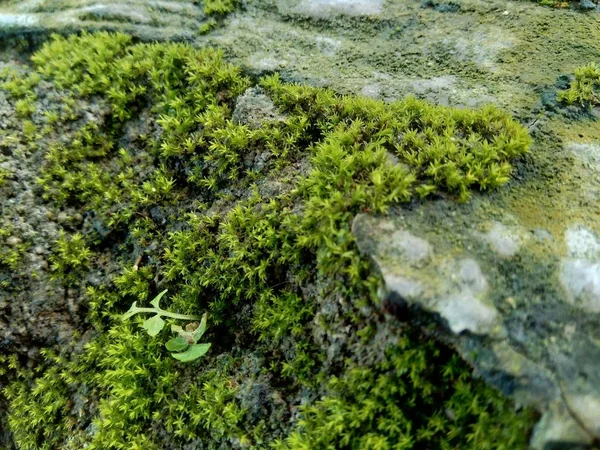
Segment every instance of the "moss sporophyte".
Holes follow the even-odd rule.
[[[526,130],[503,111],[491,106],[476,110],[447,108],[410,98],[390,103],[356,96],[341,96],[329,89],[285,83],[278,75],[264,76],[255,87],[272,105],[279,120],[265,120],[255,126],[233,116],[239,100],[254,84],[218,50],[179,43],[135,43],[129,35],[106,33],[54,36],[33,55],[28,84],[42,78],[62,101],[40,116],[62,132],[45,136],[38,185],[47,203],[59,210],[77,210],[87,219],[81,233],[61,236],[51,260],[55,279],[81,296],[97,334],[79,351],[44,351],[45,359],[34,368],[15,368],[4,392],[8,401],[8,422],[18,449],[152,449],[185,447],[295,450],[318,449],[525,449],[534,416],[531,410],[520,410],[472,375],[470,368],[449,348],[369,311],[378,311],[380,278],[357,248],[350,228],[353,217],[362,210],[382,214],[409,202],[414,206],[435,196],[467,201],[474,191],[494,190],[509,180],[513,161],[527,151],[531,141]],[[211,344],[199,343],[203,336],[214,344],[201,365],[177,363],[202,357]],[[15,104],[27,90],[10,78]],[[170,320],[173,337],[164,344],[159,337]],[[170,308],[159,307],[168,288]],[[147,307],[149,294],[164,289]],[[132,321],[145,313],[141,329]],[[26,116],[28,99],[18,107]]]

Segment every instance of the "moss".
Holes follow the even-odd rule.
[[[530,141],[526,130],[499,109],[457,110],[408,99],[391,103],[338,95],[330,90],[283,83],[276,75],[259,80],[285,119],[251,127],[231,119],[236,100],[252,83],[237,68],[225,62],[221,52],[178,44],[136,44],[124,34],[85,34],[64,38],[56,36],[32,57],[35,72],[71,95],[73,110],[78,99],[95,96],[111,109],[105,123],[88,120],[70,142],[55,142],[47,151],[39,183],[46,199],[58,208],[76,208],[94,221],[84,234],[62,235],[52,260],[56,279],[84,291],[98,336],[81,351],[51,356],[36,371],[25,370],[7,389],[10,425],[19,448],[180,448],[200,441],[203,448],[341,448],[353,441],[356,448],[385,448],[398,440],[408,449],[424,444],[451,448],[488,448],[496,440],[516,449],[526,441],[531,412],[514,413],[510,403],[471,377],[468,368],[434,342],[410,337],[397,329],[399,343],[381,344],[372,329],[378,326],[378,316],[361,314],[361,307],[376,307],[379,278],[356,249],[350,228],[352,217],[361,210],[384,214],[392,206],[433,196],[448,196],[466,202],[473,190],[491,190],[509,181],[512,160],[527,151]],[[119,319],[133,300],[143,304],[164,288],[170,291],[168,310],[197,315],[209,312],[210,322],[206,338],[214,344],[204,358],[186,366],[175,362],[163,346],[167,331],[152,339],[140,330],[139,323],[125,324]],[[95,252],[106,251],[118,261],[119,269],[108,274],[102,284],[87,285],[86,272],[102,262]],[[339,353],[316,335],[352,330]],[[289,413],[308,401],[297,425]],[[254,164],[257,155],[265,155],[266,164]],[[344,308],[335,314],[322,313],[339,305]],[[142,125],[135,121],[144,114],[148,117]],[[53,116],[55,123],[69,119]]]
[[[82,275],[88,267],[90,262],[91,252],[87,246],[82,235],[78,233],[68,237],[63,231],[60,237],[56,244],[55,252],[50,257],[50,261],[52,265],[51,269],[53,273],[53,277],[62,281],[68,284],[74,284],[79,283]]]
[[[4,168],[0,168],[0,187],[4,186],[6,184],[6,180],[10,178],[11,174],[10,170]]]
[[[9,224],[5,224],[0,230],[0,268],[9,269],[12,271],[17,271],[20,265],[20,263],[25,253],[30,245],[28,242],[24,242],[17,236],[13,227]]]
[[[222,16],[227,14],[231,12],[236,8],[238,4],[238,0],[203,0],[202,4],[202,8],[204,12],[207,16]]]
[[[600,70],[593,62],[585,66],[579,67],[575,69],[574,78],[570,86],[567,90],[559,91],[558,96],[558,100],[568,104],[578,104],[585,107],[595,106],[600,104],[599,94],[600,92]]]
[[[343,376],[330,378],[328,395],[314,404],[303,407],[298,427],[283,441],[273,442],[272,448],[289,450],[338,448],[359,449],[401,449],[424,448],[449,449],[509,449],[528,448],[526,431],[532,418],[529,413],[513,415],[502,406],[499,395],[486,389],[481,382],[469,379],[463,364],[455,355],[449,359],[439,351],[439,343],[413,341],[410,336],[404,336],[397,345],[387,349],[385,360],[370,367],[348,367]]]

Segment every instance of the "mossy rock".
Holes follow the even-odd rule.
[[[545,366],[543,355],[523,356],[521,344],[486,332],[502,332],[498,311],[483,326],[453,322],[456,334],[437,310],[432,315],[409,306],[399,321],[384,311],[399,313],[377,295],[385,279],[356,245],[350,226],[358,213],[379,221],[386,217],[404,232],[434,244],[437,258],[458,261],[466,254],[478,264],[492,295],[489,308],[513,308],[499,287],[508,278],[511,299],[520,307],[523,293],[549,294],[551,303],[509,317],[513,328],[535,319],[534,331],[570,318],[583,325],[577,333],[593,337],[594,316],[580,309],[594,291],[562,283],[556,267],[595,267],[594,257],[570,255],[564,246],[569,229],[594,235],[598,188],[594,183],[597,124],[544,110],[536,93],[555,83],[556,77],[596,58],[600,47],[595,16],[543,7],[534,2],[468,1],[452,12],[420,7],[420,2],[299,2],[253,0],[207,18],[202,3],[171,2],[183,10],[154,20],[147,4],[123,13],[117,3],[88,11],[67,27],[56,18],[66,18],[80,6],[15,12],[18,2],[3,5],[7,14],[24,14],[5,33],[40,32],[37,38],[22,41],[22,52],[44,40],[46,31],[121,29],[135,36],[98,34],[51,41],[32,60],[5,73],[8,125],[5,149],[21,148],[5,163],[3,193],[34,191],[31,213],[48,210],[48,231],[42,238],[8,230],[2,239],[4,304],[27,305],[30,283],[50,289],[49,302],[32,302],[34,315],[3,308],[3,321],[23,324],[21,335],[11,335],[1,345],[15,355],[0,380],[10,400],[8,423],[20,448],[393,448],[526,448],[536,416],[529,408],[518,410],[476,376],[547,412],[532,441],[536,446],[590,438],[563,403],[544,404],[556,391],[556,380],[570,379]],[[210,353],[188,367],[172,359],[164,346],[169,330],[152,339],[134,323],[121,323],[120,317],[133,301],[146,305],[156,293],[169,288],[165,304],[174,311],[198,315],[209,310]],[[498,108],[457,110],[403,98],[408,93],[435,103],[472,108],[491,102],[516,114],[534,136],[531,153],[526,130]],[[203,50],[181,44],[138,44],[136,40],[187,39]],[[582,409],[591,405],[586,384],[575,384]],[[46,262],[37,279],[27,278],[29,264]],[[544,343],[534,334],[526,349],[543,353]],[[429,267],[444,284],[451,272]],[[224,48],[231,65],[205,43]],[[429,235],[437,219],[445,238]],[[555,349],[562,358],[568,351],[566,338]],[[457,355],[475,364],[476,377]],[[27,151],[28,171],[17,169]],[[448,229],[448,216],[461,226]]]
[[[381,280],[357,250],[350,228],[353,216],[362,211],[385,213],[390,207],[438,195],[466,202],[473,191],[492,190],[509,181],[512,160],[526,151],[530,143],[527,132],[504,112],[490,107],[476,111],[439,107],[412,99],[391,103],[337,94],[329,90],[283,83],[277,75],[259,79],[260,90],[217,51],[180,44],[135,44],[127,35],[103,34],[54,38],[34,54],[24,77],[5,72],[9,103],[15,104],[34,87],[30,102],[47,110],[30,112],[48,123],[29,151],[41,162],[36,179],[41,202],[53,211],[64,209],[81,214],[79,222],[64,221],[45,276],[47,285],[61,286],[89,310],[85,320],[77,324],[83,332],[93,324],[93,331],[41,351],[43,356],[23,365],[23,354],[3,357],[9,427],[18,448],[267,448],[380,448],[425,446],[484,448],[490,441],[511,448],[526,447],[534,414],[529,410],[515,412],[510,402],[476,379],[450,348],[380,313],[376,292]],[[147,304],[157,290],[169,289],[161,304],[185,314],[209,313],[209,354],[189,366],[174,360],[164,346],[169,331],[150,337],[135,323],[120,319],[130,303]],[[53,102],[34,86],[46,82],[65,96]],[[77,106],[93,100],[97,114],[78,114]],[[15,125],[12,132],[19,140],[28,131]],[[64,136],[62,125],[76,130]]]

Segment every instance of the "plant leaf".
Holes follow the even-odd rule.
[[[153,306],[158,309],[160,309],[159,306],[160,301],[162,297],[166,294],[168,290],[164,290],[155,297],[150,303]]]
[[[199,358],[205,354],[206,354],[209,349],[211,345],[210,343],[206,344],[195,344],[190,346],[186,352],[180,353],[173,353],[172,356],[176,359],[183,362],[187,362],[192,361]]]
[[[193,338],[196,343],[198,342],[205,332],[207,327],[207,320],[208,314],[204,312],[201,322],[199,326],[196,330],[194,330],[192,334]]]
[[[169,351],[174,352],[180,352],[188,348],[189,344],[186,340],[186,339],[180,336],[178,337],[173,338],[166,342],[165,346]]]
[[[186,332],[185,331],[181,326],[177,325],[171,325],[171,331],[180,335],[181,336],[185,335]]]
[[[133,302],[129,310],[122,316],[122,320],[124,321],[136,314],[138,309],[136,303],[138,302]]]
[[[148,334],[153,337],[157,335],[163,328],[165,324],[165,322],[158,314],[148,319],[143,323],[142,327],[147,330]]]

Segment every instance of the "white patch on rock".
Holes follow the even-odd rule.
[[[281,69],[282,67],[286,65],[286,62],[267,56],[264,52],[260,52],[250,56],[247,60],[247,63],[250,68],[261,72],[266,71],[273,71]]]
[[[590,395],[578,395],[569,398],[569,404],[571,408],[580,420],[582,420],[585,424],[587,429],[593,431],[595,435],[600,435],[600,399]]]
[[[500,255],[506,257],[514,256],[520,248],[522,240],[518,233],[500,222],[494,222],[490,230],[486,233],[475,233],[476,236],[490,244],[495,251]]]
[[[433,91],[435,92],[446,91],[453,88],[456,84],[457,80],[457,77],[452,75],[447,75],[426,79],[417,79],[412,82],[412,86],[415,93],[421,94]]]
[[[375,99],[379,99],[381,96],[381,87],[376,83],[372,83],[366,85],[361,89],[360,94],[366,97]]]
[[[491,332],[497,320],[498,314],[495,308],[483,302],[467,290],[463,292],[452,294],[438,303],[436,310],[446,319],[451,330],[457,334],[466,330],[476,334],[487,334]]]
[[[479,265],[474,259],[468,258],[460,261],[459,264],[459,274],[461,282],[461,285],[467,288],[475,295],[480,295],[485,293],[488,288],[488,283]]]
[[[317,18],[326,18],[333,15],[364,16],[376,15],[381,13],[383,8],[383,0],[300,0],[297,5],[293,10],[294,13],[306,15]]]
[[[423,286],[418,281],[401,276],[396,275],[392,273],[383,273],[384,281],[388,290],[395,292],[405,299],[410,300],[417,299],[423,295],[424,291]]]
[[[461,36],[453,35],[447,37],[442,41],[447,45],[453,45],[455,49],[454,56],[460,60],[468,60],[472,61],[480,67],[493,72],[497,71],[496,61],[501,52],[511,48],[515,46],[517,42],[516,38],[505,30],[497,27],[487,25],[481,26],[470,33],[464,33]]]
[[[590,164],[595,170],[600,170],[600,145],[587,143],[570,143],[567,147],[571,152],[581,160],[586,163]]]
[[[449,294],[441,296],[434,309],[442,315],[448,322],[449,326],[453,332],[458,334],[466,330],[476,334],[486,334],[491,333],[498,319],[498,314],[496,309],[482,300],[488,291],[488,283],[478,263],[474,259],[468,258],[457,261],[449,261],[448,266],[453,270],[459,269],[452,278],[456,285]]]
[[[575,258],[600,258],[600,241],[594,233],[586,227],[580,226],[568,228],[565,234],[565,240],[569,256]]]
[[[569,228],[565,234],[565,240],[569,257],[562,259],[559,277],[567,295],[567,300],[571,303],[591,312],[600,312],[600,240],[592,231],[582,226]]]
[[[36,24],[38,22],[38,18],[36,16],[29,14],[0,14],[0,26],[4,27],[17,26],[23,26]]]
[[[432,249],[430,244],[425,240],[416,236],[405,230],[397,230],[391,236],[393,248],[401,252],[404,259],[411,265],[418,265],[422,263],[430,256]]]

